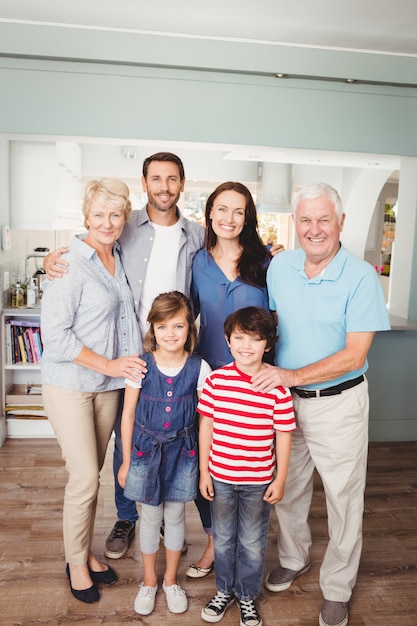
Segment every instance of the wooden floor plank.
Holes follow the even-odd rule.
[[[113,588],[103,588],[100,602],[90,606],[78,602],[70,594],[66,577],[62,540],[62,505],[66,474],[55,439],[27,440],[8,439],[0,451],[0,626],[23,626],[61,624],[92,626],[104,625],[119,626],[138,624],[145,626],[173,625],[192,626],[203,624],[199,612],[215,591],[214,573],[204,579],[193,581],[185,577],[186,567],[200,556],[205,541],[195,506],[187,504],[187,529],[188,553],[181,559],[179,578],[189,597],[189,610],[184,615],[173,615],[168,612],[163,592],[158,592],[155,612],[150,617],[140,617],[133,612],[133,603],[142,574],[139,544],[136,536],[126,557],[112,563],[117,570],[120,580]],[[417,442],[371,444],[364,521],[364,544],[358,580],[350,607],[349,626],[417,626]],[[265,626],[316,626],[322,599],[318,583],[320,563],[327,543],[327,523],[323,492],[317,477],[311,512],[313,541],[311,570],[297,580],[288,591],[276,595],[262,589],[258,602]],[[110,446],[102,476],[93,551],[101,558],[106,537],[114,522],[113,485]],[[276,563],[276,540],[277,522],[273,513],[270,525],[265,570],[272,569]],[[225,626],[239,625],[238,608],[233,605],[220,623]],[[165,559],[161,550],[158,567],[162,574]]]

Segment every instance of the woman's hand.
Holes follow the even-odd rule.
[[[144,378],[145,374],[147,373],[146,362],[139,358],[138,354],[125,357],[121,357],[117,359],[107,361],[106,370],[106,375],[117,378],[118,377],[123,377],[136,382]]]
[[[75,363],[104,375],[117,378],[122,377],[136,382],[142,379],[147,372],[146,363],[136,354],[111,360],[95,353],[88,348],[84,346],[78,356],[72,361]]]
[[[53,280],[56,278],[60,278],[67,273],[68,262],[61,258],[62,254],[67,253],[70,249],[67,247],[61,247],[56,250],[46,255],[43,262],[43,266],[46,272],[47,277],[49,280]]]
[[[277,254],[281,252],[285,251],[285,249],[284,245],[275,243],[276,244],[272,244],[270,251],[271,256],[273,257]]]

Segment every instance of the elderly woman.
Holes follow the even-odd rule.
[[[63,529],[67,574],[72,594],[82,602],[91,603],[100,599],[97,584],[112,584],[118,579],[114,570],[99,561],[91,552],[100,473],[118,409],[120,394],[126,377],[137,381],[139,335],[133,304],[133,298],[120,260],[117,243],[131,210],[128,187],[121,181],[110,178],[88,182],[85,191],[83,209],[87,233],[73,237],[66,258],[69,262],[68,273],[53,282],[45,281],[41,320],[44,349],[42,361],[43,402],[61,449],[68,476],[64,500]]]

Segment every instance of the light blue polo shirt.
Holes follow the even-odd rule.
[[[278,341],[276,353],[276,364],[287,369],[297,369],[326,358],[344,348],[346,333],[355,332],[369,332],[390,330],[390,323],[382,290],[377,272],[370,264],[350,254],[342,245],[340,250],[319,276],[309,279],[304,272],[305,252],[301,249],[287,251],[275,256],[272,260],[267,273],[267,283],[271,309],[278,313]],[[334,380],[305,386],[305,388],[321,389],[358,377],[368,369],[368,361],[362,368],[352,371]]]

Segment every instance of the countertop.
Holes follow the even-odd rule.
[[[402,330],[403,331],[417,331],[417,321],[410,320],[393,314],[389,314],[390,321],[391,325],[391,330],[396,331]]]

